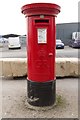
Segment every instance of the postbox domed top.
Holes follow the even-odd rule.
[[[21,10],[22,13],[27,16],[38,15],[51,15],[56,16],[60,11],[60,6],[56,5],[57,4],[47,3],[34,3],[30,4],[27,4],[22,7]]]

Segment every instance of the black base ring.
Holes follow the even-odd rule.
[[[42,83],[41,81],[41,83],[37,82],[33,82],[29,80],[27,80],[27,95],[28,99],[27,100],[30,105],[37,106],[50,106],[54,104],[55,104],[56,98],[56,80],[50,81],[51,82],[46,82]]]

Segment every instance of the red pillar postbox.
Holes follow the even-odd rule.
[[[55,47],[56,37],[55,18],[60,11],[60,6],[56,5],[57,4],[45,3],[32,3],[34,4],[29,4],[25,5],[20,9],[22,9],[22,13],[25,14],[27,21],[27,42],[28,63],[28,76],[27,80],[28,98],[28,103],[35,106],[47,106],[51,105],[55,103],[56,95],[56,85],[55,68],[55,51],[56,45]]]

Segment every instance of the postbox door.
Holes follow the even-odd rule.
[[[33,35],[34,37],[32,38],[33,40],[31,43],[33,47],[33,50],[31,50],[32,57],[30,58],[34,59],[31,61],[33,62],[32,69],[32,74],[30,73],[32,77],[32,79],[37,81],[39,82],[43,82],[51,80],[54,80],[55,78],[55,28],[54,17],[51,17],[51,18],[40,21],[38,18],[38,20],[34,20],[33,25]],[[31,70],[30,71],[31,73]]]

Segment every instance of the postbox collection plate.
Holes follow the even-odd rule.
[[[47,43],[47,29],[45,28],[38,28],[37,31],[38,42],[39,44],[42,43]]]

